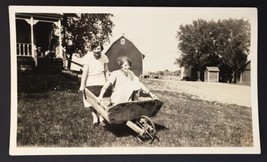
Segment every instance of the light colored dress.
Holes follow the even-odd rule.
[[[90,52],[86,54],[83,59],[83,65],[87,65],[88,67],[88,72],[86,80],[86,87],[91,86],[102,86],[106,83],[106,79],[104,71],[105,71],[104,66],[104,64],[108,63],[109,61],[106,55],[102,54],[101,53],[101,57],[98,59],[95,58],[92,52]],[[86,100],[84,96],[83,97],[84,107],[89,107],[91,106]]]
[[[111,98],[111,102],[113,105],[124,102],[131,101],[131,97],[134,91],[140,90],[141,86],[140,85],[139,78],[135,76],[135,74],[131,71],[129,70],[127,74],[121,70],[115,70],[117,71],[113,71],[109,78],[107,82],[104,86],[106,89],[111,83],[112,85],[113,90],[110,100]]]

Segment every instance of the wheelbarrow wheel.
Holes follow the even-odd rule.
[[[153,122],[149,117],[145,116],[141,116],[136,122],[135,124],[141,128],[144,132],[144,133],[140,135],[140,134],[136,137],[139,137],[137,138],[144,142],[148,142],[152,143],[156,137],[156,130],[155,126]]]

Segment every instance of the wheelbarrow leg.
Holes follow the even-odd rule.
[[[159,139],[156,136],[156,131],[155,126],[151,119],[149,117],[145,116],[141,116],[136,122],[136,123],[131,122],[133,121],[127,121],[126,125],[132,129],[138,134],[137,138],[142,141],[144,142],[146,141],[150,141],[151,144],[155,139]]]
[[[126,125],[136,132],[138,135],[143,135],[145,131],[144,129],[143,131],[143,129],[139,127],[131,121],[127,121]]]

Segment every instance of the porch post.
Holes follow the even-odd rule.
[[[31,30],[31,50],[32,56],[35,62],[35,63],[36,68],[38,63],[37,62],[37,54],[36,56],[35,51],[34,36],[33,27],[34,23],[33,18],[32,16],[30,20]]]
[[[65,50],[62,45],[62,33],[61,35],[62,28],[61,23],[61,19],[58,20],[58,25],[57,23],[59,31],[58,35],[59,41],[58,39],[59,43],[58,41],[59,45],[58,49],[59,47],[59,56],[62,58],[63,62],[63,66],[65,69],[66,65],[66,55]]]
[[[37,55],[36,51],[35,53],[36,49],[34,41],[34,32],[33,27],[38,21],[39,20],[34,20],[32,16],[29,21],[29,19],[25,19],[25,20],[29,25],[30,23],[31,29],[31,55],[33,58],[35,62],[35,66],[37,67]]]
[[[62,41],[61,28],[61,21],[59,18],[58,22],[59,34],[59,54],[62,58],[64,61],[64,58],[62,48]]]

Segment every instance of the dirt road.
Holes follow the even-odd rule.
[[[218,83],[196,82],[185,81],[163,80],[158,80],[154,79],[153,81],[144,80],[145,84],[150,88],[155,90],[158,89],[158,90],[162,89],[166,90],[182,92],[193,95],[194,97],[210,101],[218,101],[222,103],[233,104],[244,106],[251,107],[251,88],[250,86],[246,86],[234,84]]]

